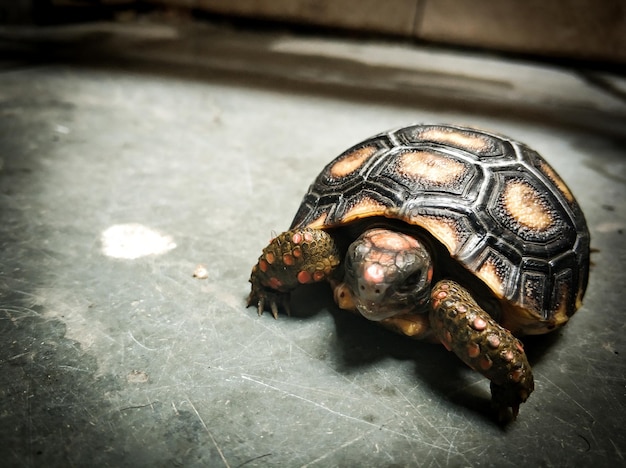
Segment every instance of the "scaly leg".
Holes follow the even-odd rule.
[[[499,412],[500,420],[505,418],[511,407],[514,419],[519,411],[519,405],[525,401],[534,389],[533,375],[521,342],[506,329],[501,326],[475,302],[470,293],[458,284],[448,280],[442,280],[436,284],[432,291],[432,306],[430,314],[430,322],[436,336],[448,350],[452,351],[469,366],[491,380],[492,403]]]
[[[277,319],[279,306],[289,313],[289,295],[291,291],[301,284],[313,283],[328,279],[340,262],[339,253],[334,241],[328,233],[322,230],[307,228],[301,228],[284,232],[271,241],[263,251],[252,271],[250,281],[252,285],[250,294],[248,298],[248,306],[256,304],[260,316],[268,305],[273,315]]]

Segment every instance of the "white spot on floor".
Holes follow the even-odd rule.
[[[158,255],[163,254],[175,248],[176,245],[171,236],[164,235],[155,230],[138,223],[131,223],[114,225],[106,229],[101,236],[102,253],[109,257],[124,259],[135,259],[151,255]]]
[[[195,269],[193,275],[193,277],[200,279],[206,279],[209,277],[209,273],[206,267],[207,266],[201,265],[203,264],[198,264]]]

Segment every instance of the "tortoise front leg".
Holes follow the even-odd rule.
[[[278,317],[278,310],[280,305],[289,315],[289,296],[291,291],[301,284],[317,282],[328,279],[340,262],[339,253],[334,241],[328,233],[322,230],[307,228],[302,228],[287,231],[274,238],[264,250],[253,269],[249,280],[252,285],[250,294],[248,298],[248,306],[256,304],[260,316],[268,305],[275,319]]]
[[[447,279],[437,283],[432,291],[432,305],[430,313],[430,321],[434,333],[447,349],[452,351],[468,365],[486,377],[491,381],[492,404],[499,412],[499,419],[503,420],[511,407],[514,419],[519,411],[519,405],[526,400],[534,388],[533,375],[521,342],[506,329],[501,326],[475,302],[470,293],[458,284]]]

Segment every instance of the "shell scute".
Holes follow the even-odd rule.
[[[417,145],[427,147],[453,148],[484,159],[507,159],[511,157],[510,144],[506,141],[495,137],[486,133],[473,129],[449,126],[431,125],[422,125],[404,128],[396,132],[399,140],[411,145]]]
[[[517,242],[516,238],[527,242],[540,244],[542,248],[551,243],[571,245],[573,241],[572,236],[576,236],[576,228],[563,211],[562,205],[552,192],[551,188],[530,177],[528,173],[518,170],[512,171],[508,170],[493,172],[486,193],[490,194],[490,198],[486,203],[486,211],[503,232],[503,236],[508,237],[513,242]]]
[[[437,150],[416,150],[403,148],[396,154],[389,157],[388,164],[378,166],[376,175],[382,180],[389,179],[391,184],[398,184],[404,187],[408,193],[413,193],[418,190],[424,193],[424,197],[430,195],[441,200],[445,197],[457,199],[461,197],[469,198],[476,192],[472,187],[482,179],[481,171],[471,162]]]

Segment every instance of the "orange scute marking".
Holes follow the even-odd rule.
[[[360,167],[377,151],[377,148],[372,146],[368,146],[359,148],[348,154],[342,157],[330,167],[330,175],[335,178],[341,178],[346,176],[357,170]]]
[[[414,179],[427,181],[434,185],[449,185],[453,184],[463,177],[467,170],[467,166],[460,161],[438,154],[426,151],[414,151],[405,153],[399,155],[399,165],[398,170],[407,177]]]
[[[326,275],[324,271],[316,270],[313,275],[313,280],[316,281],[320,281],[325,278]]]
[[[549,206],[542,196],[530,185],[526,182],[513,180],[508,183],[505,188],[502,197],[502,201],[505,208],[510,215],[514,219],[523,226],[534,231],[545,231],[552,227],[554,220],[554,215],[551,211]]]
[[[268,268],[268,264],[264,259],[260,259],[258,263],[259,267],[259,268],[262,272],[266,272]]]
[[[286,253],[287,254],[283,254],[283,263],[286,265],[290,266],[294,264],[295,260],[293,255]]]
[[[294,244],[298,244],[302,242],[302,234],[300,233],[295,233],[292,237],[292,241]]]
[[[420,139],[436,142],[441,144],[453,146],[465,149],[475,153],[480,153],[489,151],[492,148],[490,142],[484,137],[480,135],[467,133],[456,130],[450,129],[445,130],[436,128],[431,128],[420,132]]]
[[[271,277],[268,282],[268,286],[272,288],[273,289],[278,289],[282,286],[282,282],[278,279],[275,277]]]
[[[271,252],[267,252],[265,255],[265,259],[269,264],[273,264],[275,260],[274,254]]]

